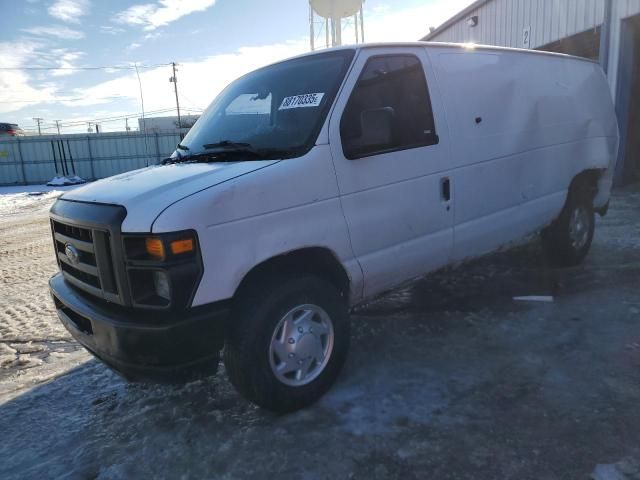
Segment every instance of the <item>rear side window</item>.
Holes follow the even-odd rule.
[[[422,65],[417,57],[407,54],[378,56],[369,59],[362,72],[347,104],[341,120],[340,127],[343,150],[346,157],[352,159],[383,153],[432,145],[438,143],[430,99]]]

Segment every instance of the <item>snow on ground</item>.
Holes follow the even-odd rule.
[[[29,186],[0,187],[0,401],[14,393],[54,377],[78,364],[79,357],[85,362],[89,357],[76,343],[58,321],[48,293],[47,279],[57,271],[48,221],[48,211],[54,200],[72,187],[53,188],[41,185]]]
[[[0,219],[8,216],[22,213],[26,210],[48,209],[51,205],[52,201],[67,191],[78,187],[77,185],[64,187],[65,186],[29,185],[27,186],[10,186],[0,187]]]
[[[223,367],[217,376],[177,386],[128,384],[84,352],[59,324],[47,292],[47,278],[56,271],[46,212],[57,193],[12,200],[12,215],[0,215],[0,433],[0,478],[96,478],[100,479],[157,478],[453,479],[504,478],[533,479],[614,478],[637,479],[637,460],[640,456],[639,375],[640,355],[640,191],[616,193],[608,216],[598,221],[593,249],[583,266],[557,270],[545,266],[536,242],[473,262],[454,271],[437,273],[371,303],[353,315],[352,351],[340,381],[317,405],[290,415],[278,416],[260,410],[241,399],[225,378]],[[513,296],[553,296],[553,302],[513,302]],[[0,202],[28,192],[0,192]]]
[[[62,192],[77,188],[82,185],[60,186],[49,186],[42,184],[44,185],[26,185],[4,186],[0,186],[0,196],[10,195],[17,194],[27,194],[36,193],[51,192],[55,191]]]

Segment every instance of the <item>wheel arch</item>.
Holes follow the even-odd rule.
[[[325,247],[306,247],[279,254],[269,258],[256,265],[244,275],[235,291],[233,298],[237,298],[253,286],[271,276],[286,274],[310,274],[319,276],[331,282],[338,290],[348,303],[351,280],[345,268],[333,251]]]
[[[586,194],[590,200],[593,200],[598,190],[598,181],[605,170],[603,169],[586,169],[574,176],[569,187],[569,195],[578,194]]]

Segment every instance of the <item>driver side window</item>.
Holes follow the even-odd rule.
[[[422,65],[419,59],[413,54],[372,56],[365,65],[341,118],[340,128],[343,150],[347,159],[355,159],[377,154],[426,146],[438,143],[430,100]]]

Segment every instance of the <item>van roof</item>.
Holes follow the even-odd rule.
[[[419,41],[414,42],[386,42],[370,43],[351,45],[346,45],[324,49],[306,53],[293,58],[303,57],[330,51],[348,50],[349,49],[362,50],[371,48],[390,47],[418,47],[441,48],[458,48],[468,50],[510,52],[534,55],[543,55],[574,59],[594,63],[599,62],[586,58],[560,53],[537,50],[495,46],[479,44],[467,43],[435,42]]]

